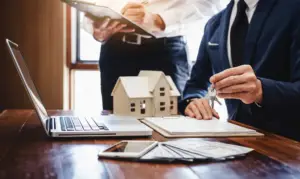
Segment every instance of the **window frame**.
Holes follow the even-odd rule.
[[[68,6],[67,7],[67,47],[67,65],[71,71],[74,70],[91,70],[95,71],[99,70],[99,61],[87,60],[81,60],[80,57],[80,22],[79,20],[80,16],[80,12],[75,10],[72,13],[72,8]],[[72,41],[72,36],[73,38],[75,34],[75,40],[73,39]],[[75,43],[75,45],[74,46],[71,44]],[[74,29],[74,25],[75,23],[75,27]],[[75,52],[75,53],[72,52],[76,51]]]
[[[68,108],[70,109],[74,109],[75,95],[75,84],[74,73],[76,70],[93,71],[99,71],[99,68],[98,61],[93,61],[93,62],[78,60],[78,53],[79,55],[78,50],[80,46],[79,41],[79,35],[80,35],[78,31],[80,27],[80,21],[78,20],[79,14],[76,10],[69,6],[66,6],[66,60],[66,66],[68,69],[68,83],[69,89],[70,89],[68,94],[69,104]]]

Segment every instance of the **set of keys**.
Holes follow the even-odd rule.
[[[222,104],[217,97],[217,94],[216,89],[210,86],[208,89],[208,92],[206,96],[204,97],[209,100],[211,107],[214,109],[215,100],[219,105],[223,105]]]

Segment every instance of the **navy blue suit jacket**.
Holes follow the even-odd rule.
[[[249,27],[248,33],[245,46],[244,63],[252,66],[258,78],[261,80],[263,89],[263,99],[262,108],[258,108],[255,104],[247,105],[238,100],[226,100],[228,111],[230,118],[262,129],[299,140],[300,140],[300,114],[298,110],[300,111],[300,0],[260,0]],[[233,5],[233,0],[227,7],[227,8],[215,16],[207,23],[202,41],[200,47],[197,61],[192,70],[191,78],[187,83],[184,93],[184,99],[201,98],[207,93],[207,89],[210,84],[209,79],[211,76],[224,70],[230,68],[227,50],[227,38],[230,18]],[[179,106],[182,113],[186,107],[183,101]],[[209,42],[216,45],[209,45]]]

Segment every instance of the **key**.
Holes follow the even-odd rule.
[[[94,130],[95,131],[99,131],[99,128],[96,124],[92,118],[85,118],[89,124],[93,131]]]
[[[87,131],[91,131],[92,129],[84,117],[83,117],[79,119],[81,123],[84,130]]]
[[[60,122],[62,131],[66,131],[66,128],[65,123],[62,116],[61,118],[60,116]]]
[[[74,129],[75,131],[74,126],[70,118],[68,117],[64,117],[65,123],[66,123],[66,127],[67,131],[74,131]]]

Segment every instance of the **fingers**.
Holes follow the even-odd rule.
[[[146,15],[146,10],[144,6],[144,5],[137,3],[129,3],[123,8],[122,13],[123,15],[132,21],[138,23],[143,23],[144,19],[144,18]]]
[[[103,29],[107,28],[107,27],[110,22],[110,18],[106,18],[103,20],[94,21],[93,25],[94,29],[99,30],[99,29]]]
[[[124,14],[125,18],[126,17],[132,21],[138,23],[143,23],[144,19],[144,18],[146,14],[144,9],[131,9],[127,10]]]
[[[190,102],[190,108],[194,114],[196,119],[201,120],[202,119],[202,115],[201,115],[200,111],[196,105],[192,102],[191,104]]]
[[[144,6],[142,4],[138,3],[131,3],[133,2],[129,3],[121,10],[122,15],[123,14],[129,9],[136,8],[144,8]]]
[[[113,29],[114,33],[118,32],[125,28],[126,27],[128,26],[125,24],[120,24],[118,25]]]
[[[110,29],[114,29],[121,23],[118,21],[114,21],[111,23],[110,24],[107,28]]]
[[[145,16],[145,12],[144,8],[137,8],[133,9],[129,9],[126,11],[125,12],[123,15],[126,16],[136,16],[141,17],[141,18]]]
[[[212,119],[212,115],[211,108],[208,102],[208,100],[197,100],[196,103],[201,113],[204,120],[207,120]]]
[[[221,80],[214,84],[215,89],[218,91],[219,91],[225,88],[236,85],[244,84],[248,84],[253,82],[257,79],[254,73],[248,73],[248,72],[238,76],[231,76]]]
[[[211,108],[207,99],[199,99],[191,102],[187,107],[185,111],[185,114],[190,117],[195,118],[199,120],[203,119],[205,120],[209,120],[213,118],[214,117],[219,118],[219,116],[217,112],[213,109]]]
[[[142,24],[144,21],[144,19],[140,17],[134,16],[126,16],[128,19],[136,23]]]
[[[97,17],[96,19],[94,15],[93,17],[93,15],[89,13],[85,13],[85,17],[91,21],[97,21]]]
[[[186,107],[185,114],[186,115],[192,118],[195,118],[195,114],[193,113],[191,109],[187,108]]]
[[[214,116],[215,118],[220,119],[220,117],[218,113],[217,113],[215,109],[212,109],[213,118]]]
[[[132,28],[128,28],[126,29],[122,29],[118,32],[129,33],[135,32],[135,29]]]
[[[231,76],[235,76],[240,75],[246,72],[253,71],[252,67],[249,65],[243,65],[241,66],[237,66],[239,67],[232,68],[225,70],[222,72],[215,75],[210,78],[210,82],[213,84],[214,84],[218,82],[223,79],[227,78]]]
[[[251,92],[255,90],[256,89],[256,85],[251,83],[245,83],[243,84],[235,85],[223,88],[219,90],[218,91],[218,95],[223,94],[238,93],[247,92]]]
[[[107,26],[108,26],[110,22],[110,18],[105,18],[105,19],[102,23],[100,27],[102,29],[107,28]]]
[[[218,94],[218,97],[226,99],[238,99],[242,101],[242,102],[246,104],[250,104],[254,102],[253,101],[250,97],[247,96],[251,96],[250,93],[246,92],[242,92],[238,93],[234,93],[224,94],[224,93],[222,94]]]

